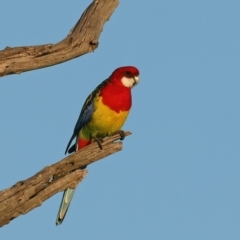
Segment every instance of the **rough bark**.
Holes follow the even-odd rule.
[[[104,25],[118,5],[119,0],[94,0],[84,12],[81,17],[65,39],[55,44],[47,44],[35,46],[13,47],[15,48],[7,47],[2,51],[0,51],[0,77],[7,75],[14,74],[55,65],[80,56],[93,51],[98,47],[98,40]]]
[[[20,181],[11,187],[0,192],[0,227],[6,225],[13,219],[22,214],[24,214],[39,206],[46,200],[58,192],[63,191],[69,187],[73,188],[77,186],[87,174],[87,170],[78,170],[82,167],[90,164],[112,154],[121,150],[122,148],[122,142],[116,140],[120,139],[120,134],[115,135],[107,138],[102,142],[103,149],[100,150],[97,143],[95,142],[88,146],[52,165],[46,167],[28,179]],[[126,136],[130,135],[130,132],[125,132]]]

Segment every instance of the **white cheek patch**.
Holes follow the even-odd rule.
[[[130,87],[129,88],[133,87],[134,83],[134,79],[132,78],[123,77],[121,80],[123,85],[126,87]]]

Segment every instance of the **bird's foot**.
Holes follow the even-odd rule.
[[[103,140],[104,139],[100,138],[94,137],[93,139],[97,142],[100,149],[102,150],[103,148],[102,146]]]
[[[113,133],[115,134],[112,135],[119,134],[120,136],[120,140],[124,140],[125,138],[125,132],[123,130],[119,130]]]

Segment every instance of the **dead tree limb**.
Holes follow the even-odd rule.
[[[0,77],[7,75],[14,74],[55,65],[80,56],[93,51],[98,47],[98,40],[104,25],[118,5],[119,0],[94,0],[84,12],[81,17],[65,39],[55,44],[47,44],[34,46],[14,47],[15,48],[7,47],[2,51],[0,51]]]
[[[13,186],[0,192],[0,227],[6,225],[13,219],[22,214],[24,214],[41,205],[46,200],[58,192],[63,191],[69,187],[73,188],[87,175],[87,170],[78,170],[82,167],[90,164],[112,154],[121,150],[122,148],[122,141],[114,142],[120,139],[120,135],[116,133],[116,135],[106,138],[102,145],[104,149],[100,150],[97,143],[95,142],[88,146],[52,165],[46,167],[33,176],[25,180],[20,181]],[[132,134],[129,132],[125,132],[126,136]]]

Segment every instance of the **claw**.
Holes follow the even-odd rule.
[[[119,130],[117,131],[113,134],[117,134],[117,132],[120,136],[120,140],[124,140],[125,138],[125,134],[123,130]]]
[[[100,138],[94,137],[93,139],[97,142],[100,149],[102,150],[103,148],[102,146],[103,140],[104,139]]]

